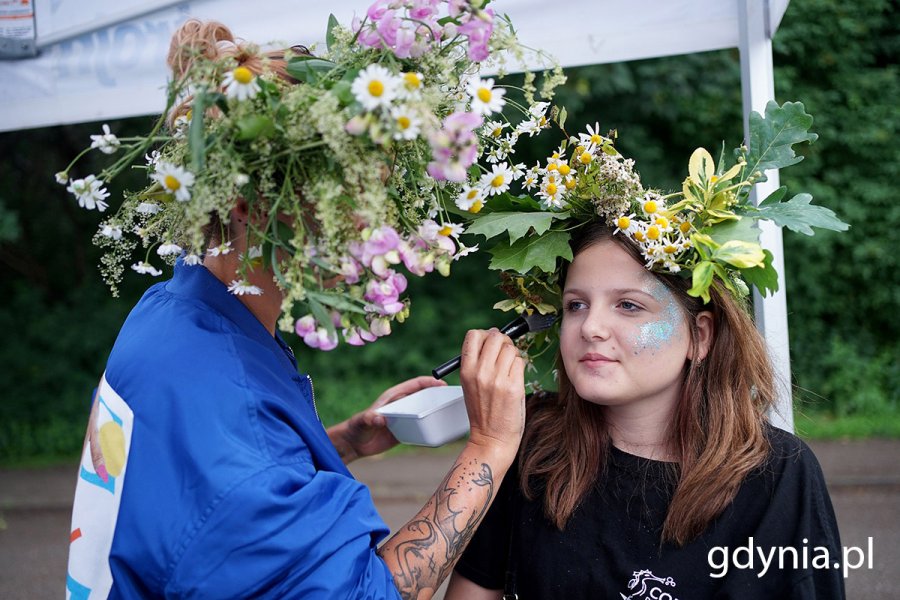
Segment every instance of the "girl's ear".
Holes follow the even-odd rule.
[[[688,359],[701,361],[705,359],[711,347],[713,338],[715,333],[714,328],[714,321],[713,314],[709,311],[701,311],[695,318],[695,322],[697,334],[696,352],[692,349],[689,355]]]

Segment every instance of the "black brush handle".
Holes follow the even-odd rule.
[[[509,336],[513,341],[528,331],[528,324],[523,317],[519,317],[502,328],[499,332]],[[440,380],[461,367],[461,356],[457,356],[436,367],[432,372],[433,377]]]

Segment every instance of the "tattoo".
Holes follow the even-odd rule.
[[[427,589],[434,591],[449,573],[469,542],[487,510],[494,495],[494,482],[491,467],[486,463],[471,460],[464,464],[459,462],[453,466],[439,486],[435,495],[405,530],[395,537],[402,538],[392,550],[384,547],[383,551],[393,553],[400,570],[393,574],[402,598],[417,598],[420,592]]]

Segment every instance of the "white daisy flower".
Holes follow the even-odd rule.
[[[391,116],[394,127],[393,139],[397,140],[413,140],[419,135],[421,122],[416,114],[408,104],[394,107],[391,111]]]
[[[98,135],[91,135],[90,137],[92,141],[91,146],[92,149],[97,149],[106,154],[112,154],[116,152],[120,145],[120,142],[116,136],[110,132],[109,124],[102,124],[103,133]]]
[[[656,195],[652,194],[646,194],[640,202],[643,213],[649,217],[656,215],[663,209],[665,208],[664,202]]]
[[[176,255],[181,253],[183,249],[179,245],[172,243],[166,243],[159,246],[156,253],[160,256]]]
[[[456,206],[462,210],[474,213],[479,212],[483,206],[485,198],[484,192],[478,187],[473,187],[465,185],[462,191],[458,196],[455,201]]]
[[[463,226],[457,223],[447,222],[449,223],[444,223],[440,230],[439,229],[438,234],[443,236],[450,237],[458,238],[465,230]]]
[[[182,167],[170,163],[160,162],[157,166],[157,171],[150,177],[154,180],[161,184],[164,189],[175,196],[176,200],[183,202],[190,200],[190,186],[194,184],[195,178],[193,174]]]
[[[524,163],[518,163],[511,166],[513,181],[517,180],[523,176],[526,171],[526,167]]]
[[[104,182],[93,175],[90,175],[82,179],[73,180],[66,189],[76,197],[80,206],[89,210],[97,209],[100,212],[105,211],[109,204],[103,201],[110,195],[106,188],[103,188]]]
[[[160,151],[154,150],[148,154],[145,154],[146,165],[154,169],[155,170],[159,161],[161,157]]]
[[[223,255],[226,255],[233,251],[231,247],[231,242],[229,241],[221,244],[215,247],[209,248],[207,252],[209,256],[216,257]]]
[[[498,195],[508,190],[509,186],[513,179],[513,172],[505,162],[493,166],[491,172],[483,174],[479,183],[487,196]]]
[[[158,203],[148,202],[142,202],[135,209],[137,213],[147,215],[154,215],[160,212],[161,207]]]
[[[541,186],[537,196],[541,198],[545,207],[550,208],[562,208],[566,205],[563,201],[563,193],[564,187],[555,176],[549,174],[545,179]]]
[[[423,87],[423,77],[421,73],[415,72],[406,72],[401,75],[397,92],[397,96],[402,99],[418,99],[421,95],[421,91]]]
[[[596,146],[602,144],[606,139],[600,132],[599,122],[595,122],[594,126],[588,125],[587,128],[588,133],[582,133],[578,134],[579,142],[585,145],[592,144]]]
[[[469,82],[467,86],[467,91],[472,99],[471,105],[473,112],[486,116],[496,112],[500,112],[505,104],[503,97],[506,91],[505,89],[494,89],[494,80],[489,78],[483,80],[477,77],[473,77]]]
[[[263,291],[257,286],[251,284],[245,280],[238,281],[234,279],[228,287],[229,292],[235,295],[262,295]]]
[[[357,100],[365,109],[370,111],[382,106],[388,106],[397,95],[398,79],[383,67],[377,64],[372,64],[358,74],[351,87],[351,90]]]
[[[55,173],[55,179],[59,184],[64,185],[68,182],[69,178],[68,173],[64,171]]]
[[[503,129],[504,129],[510,125],[506,122],[498,121],[489,121],[482,127],[483,134],[491,137],[499,139],[503,133]]]
[[[143,274],[147,274],[153,276],[158,276],[162,274],[162,271],[155,268],[148,262],[139,262],[131,265],[132,270],[136,271],[138,273]]]
[[[478,244],[470,247],[460,244],[460,247],[456,254],[453,256],[453,260],[455,261],[479,250]]]
[[[203,260],[201,256],[197,254],[193,253],[188,253],[183,259],[183,264],[190,266],[195,266],[201,264]]]
[[[121,239],[123,231],[120,227],[107,224],[101,228],[100,233],[103,236],[117,241]]]
[[[241,101],[255,97],[260,90],[260,88],[253,73],[247,67],[239,66],[226,74],[223,81],[226,96]]]
[[[631,235],[637,228],[636,218],[634,214],[632,213],[626,215],[620,215],[615,222],[616,227],[613,233],[615,234],[621,232],[627,235]]]
[[[531,119],[524,121],[520,122],[516,127],[515,131],[519,134],[526,134],[532,137],[540,132],[541,128],[536,120]]]

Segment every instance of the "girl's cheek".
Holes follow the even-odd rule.
[[[663,285],[659,283],[660,287],[653,290],[655,296],[663,306],[662,312],[652,321],[635,326],[627,338],[632,351],[635,356],[648,352],[651,356],[664,351],[681,339],[680,326],[683,320],[682,312],[674,297]]]

